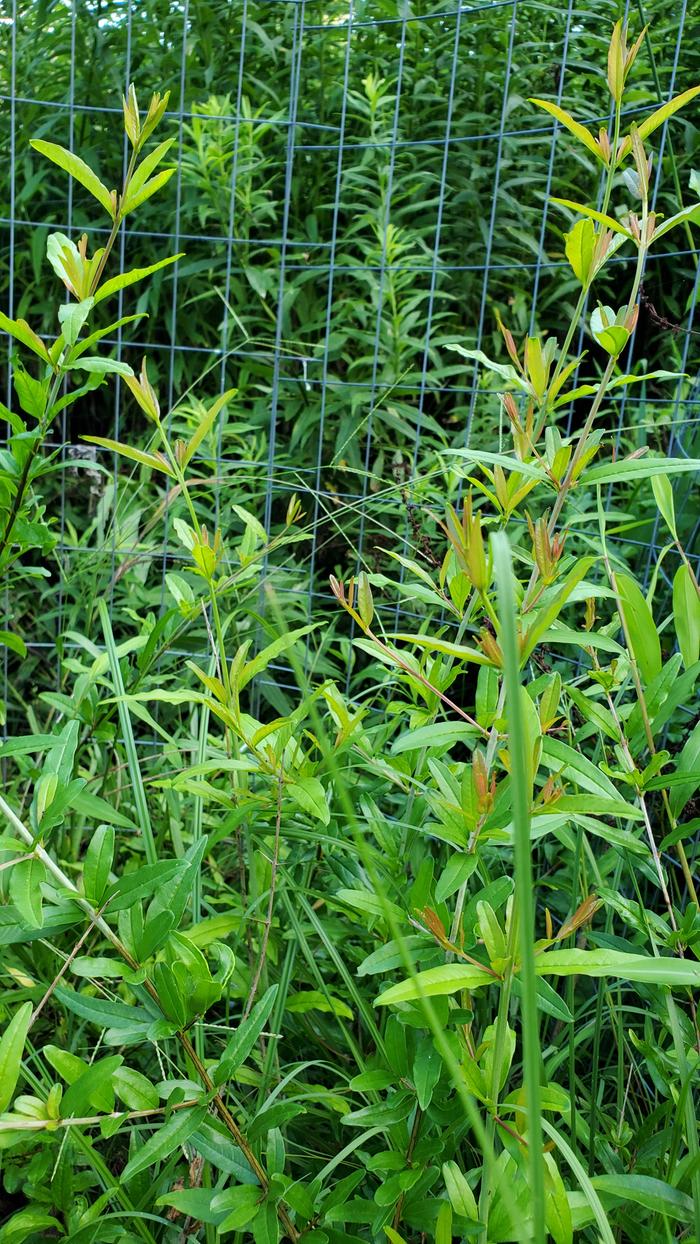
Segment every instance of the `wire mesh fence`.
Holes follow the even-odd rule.
[[[276,585],[300,613],[313,614],[328,570],[372,566],[389,542],[404,553],[423,540],[422,513],[443,467],[440,450],[489,442],[501,435],[498,390],[450,350],[455,341],[495,354],[497,310],[520,332],[552,331],[573,288],[551,194],[584,199],[589,168],[571,153],[566,133],[526,102],[536,95],[573,108],[592,128],[611,120],[590,49],[602,50],[618,15],[651,27],[634,113],[639,118],[698,78],[698,5],[548,3],[520,0],[468,5],[401,0],[181,0],[176,5],[162,0],[7,0],[0,57],[4,171],[0,178],[0,301],[9,316],[27,315],[40,335],[50,337],[53,292],[44,257],[48,233],[89,234],[93,246],[108,234],[79,187],[42,165],[28,138],[46,136],[96,160],[106,183],[116,185],[129,156],[121,130],[121,94],[133,80],[143,100],[154,90],[170,89],[168,121],[176,172],[163,198],[120,235],[120,261],[133,266],[183,251],[136,299],[119,293],[116,321],[133,312],[149,315],[109,337],[115,357],[136,366],[146,352],[168,409],[237,386],[238,397],[206,459],[216,467],[213,507],[218,522],[237,498],[268,528],[294,492],[301,497],[314,535],[307,558],[276,568]],[[86,431],[121,438],[135,426],[119,376],[112,390],[97,389],[75,420],[66,414],[54,438],[61,465],[53,503],[60,535],[54,556],[80,580],[80,560],[101,566],[100,590],[115,595],[124,563],[142,566],[151,606],[162,609],[179,555],[167,539],[150,543],[141,518],[116,507],[117,463],[100,450],[95,465],[110,472],[76,488],[76,448]],[[671,351],[677,372],[694,373],[698,266],[690,231],[650,259],[645,281],[648,308],[629,347],[626,369]],[[610,408],[619,451],[652,443],[680,455],[697,448],[698,388],[682,378],[659,389],[637,386]],[[698,136],[692,120],[660,131],[652,200],[659,212],[685,194]],[[64,578],[32,646],[45,663],[72,619]],[[640,545],[648,580],[664,540],[656,522],[617,537]],[[677,510],[692,549],[695,532],[691,484],[678,485]],[[5,339],[2,391],[12,396],[13,345]],[[619,255],[612,269],[626,283],[631,260]]]

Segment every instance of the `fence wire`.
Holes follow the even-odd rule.
[[[377,546],[411,554],[417,522],[437,491],[440,448],[488,443],[498,434],[498,392],[449,349],[454,340],[497,355],[496,309],[519,333],[557,332],[560,304],[573,301],[559,218],[549,201],[552,194],[589,199],[592,171],[572,152],[569,136],[526,102],[538,95],[570,108],[592,127],[609,122],[604,84],[605,45],[617,17],[651,26],[629,115],[638,119],[700,78],[698,5],[633,4],[504,0],[472,5],[395,0],[9,0],[1,19],[0,122],[7,162],[0,176],[0,304],[9,316],[24,315],[47,340],[53,333],[56,288],[43,256],[49,232],[89,233],[93,246],[108,232],[78,187],[41,163],[28,138],[49,137],[94,160],[112,185],[129,161],[119,98],[133,80],[143,107],[152,90],[171,90],[165,125],[177,170],[167,190],[120,234],[118,262],[131,267],[183,250],[187,254],[135,298],[121,290],[115,320],[138,309],[150,318],[119,329],[103,343],[135,368],[146,351],[169,410],[191,389],[203,399],[236,385],[239,398],[205,460],[214,469],[213,516],[224,524],[235,496],[269,527],[296,491],[315,535],[305,562],[275,568],[276,589],[310,617],[326,597],[326,572],[377,566]],[[123,439],[138,426],[118,376],[111,390],[97,390],[83,415],[64,415],[55,439],[63,468],[55,501],[58,536],[55,565],[100,564],[104,591],[114,597],[126,561],[148,567],[149,602],[162,611],[168,602],[167,575],[181,563],[165,504],[165,541],[147,542],[137,519],[112,519],[85,541],[105,496],[74,488],[75,446],[86,431]],[[648,317],[630,344],[626,370],[670,351],[675,371],[694,374],[699,267],[689,233],[677,232],[664,252],[651,255],[646,276],[659,315],[678,325],[672,335]],[[698,452],[698,385],[683,380],[629,391],[611,409],[618,452],[651,443],[681,456]],[[653,206],[668,213],[687,191],[698,115],[657,134]],[[62,685],[56,642],[76,614],[59,575],[51,615],[30,645],[43,669],[51,658]],[[615,537],[629,547],[638,542],[647,584],[665,541],[657,520]],[[678,514],[691,548],[698,532],[691,485],[676,484]],[[2,390],[11,406],[14,345],[5,339]],[[112,456],[98,452],[115,494],[122,467]],[[631,261],[619,255],[611,265],[615,283],[628,281]],[[3,693],[11,729],[12,710],[6,649]],[[672,552],[661,571],[669,582],[675,567]],[[405,601],[394,618],[412,616]]]

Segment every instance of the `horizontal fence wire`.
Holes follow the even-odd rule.
[[[89,234],[92,248],[110,233],[81,188],[41,161],[28,144],[33,136],[49,138],[93,158],[110,186],[124,173],[130,152],[121,128],[121,94],[133,79],[143,108],[152,89],[172,92],[162,125],[177,171],[165,191],[121,232],[116,259],[126,267],[184,251],[184,257],[145,286],[118,294],[115,319],[138,310],[149,316],[106,337],[101,346],[135,367],[146,353],[174,428],[189,403],[237,387],[239,397],[196,464],[215,473],[209,497],[216,522],[229,523],[233,497],[269,528],[278,521],[292,492],[301,497],[311,540],[288,566],[265,558],[261,575],[310,619],[330,609],[326,574],[376,568],[389,541],[406,557],[416,545],[415,520],[431,531],[447,449],[479,447],[499,435],[499,387],[450,349],[456,341],[502,359],[495,313],[508,318],[516,334],[562,332],[559,305],[575,301],[561,235],[571,217],[551,203],[551,196],[590,199],[594,171],[574,155],[569,134],[526,100],[535,95],[569,108],[592,130],[611,123],[603,75],[586,64],[581,49],[598,40],[601,67],[610,27],[619,15],[651,30],[636,67],[640,89],[622,119],[638,121],[700,77],[697,24],[687,3],[589,6],[578,0],[553,8],[536,0],[497,0],[490,4],[430,4],[420,0],[220,0],[206,7],[195,0],[78,0],[65,6],[10,0],[0,21],[7,36],[0,52],[0,133],[9,158],[0,179],[0,309],[29,319],[43,341],[55,337],[56,285],[44,257],[48,233]],[[158,529],[125,536],[115,494],[128,475],[115,457],[100,449],[77,469],[75,452],[84,434],[144,438],[129,395],[118,377],[54,429],[56,545],[53,566],[63,567],[41,637],[30,639],[30,652],[55,656],[56,687],[63,685],[61,633],[75,622],[73,587],[88,564],[97,565],[114,607],[131,558],[147,569],[143,592],[158,614],[172,604],[166,576],[184,560],[174,541],[168,500]],[[698,263],[690,234],[678,230],[664,250],[651,252],[645,279],[660,325],[648,314],[630,343],[626,371],[668,350],[682,379],[630,389],[606,405],[606,427],[617,455],[649,444],[678,456],[697,456],[700,392],[696,383]],[[653,205],[671,215],[679,186],[686,202],[694,130],[692,121],[665,123],[654,137]],[[611,536],[612,545],[638,550],[647,587],[665,542],[658,519]],[[690,555],[697,558],[693,487],[682,480],[675,488]],[[3,333],[1,388],[11,406],[15,344]],[[631,259],[622,253],[611,260],[610,296],[631,277]],[[401,595],[391,615],[394,626],[422,615]],[[8,733],[13,725],[7,649],[1,666]],[[659,580],[672,581],[673,550]],[[250,607],[265,615],[262,587]],[[583,321],[576,350],[590,348]]]

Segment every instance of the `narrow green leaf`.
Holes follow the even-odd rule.
[[[614,462],[600,464],[585,470],[581,477],[584,484],[625,482],[648,478],[658,474],[670,474],[700,471],[700,460],[688,459],[657,458],[645,456],[637,459],[624,459]]]
[[[551,201],[559,205],[577,213],[582,216],[598,222],[606,228],[627,238],[633,240],[633,236],[629,230],[614,218],[588,206],[567,199],[552,197]]]
[[[134,269],[129,272],[123,273],[107,281],[99,287],[95,294],[95,304],[102,302],[107,298],[141,280],[159,270],[176,262],[184,257],[184,253],[179,253],[173,256],[168,257],[146,267]]]
[[[682,774],[687,776],[687,782],[674,786],[669,796],[671,812],[674,818],[678,819],[686,805],[700,785],[700,721],[698,721],[684,745],[678,760],[675,772],[675,777]]]
[[[29,349],[46,363],[52,366],[50,357],[46,346],[24,319],[13,320],[0,311],[0,328]]]
[[[126,1183],[138,1173],[164,1160],[176,1149],[185,1143],[207,1116],[207,1104],[175,1112],[168,1121],[146,1140],[127,1164],[120,1177],[121,1183]]]
[[[645,139],[678,111],[700,94],[700,86],[695,86],[680,94],[664,104],[642,122],[638,127],[638,134],[641,141]]]
[[[94,304],[94,299],[90,297],[77,303],[71,302],[62,304],[58,311],[58,318],[66,344],[71,347],[75,345],[81,331],[88,318]]]
[[[230,389],[220,395],[203,415],[197,428],[188,442],[183,459],[183,469],[187,466],[202,442],[209,433],[218,415],[224,407],[237,393],[237,389]]]
[[[429,997],[450,995],[466,989],[475,989],[494,983],[495,977],[485,969],[469,964],[446,964],[435,968],[426,970],[383,991],[375,1000],[375,1006],[382,1006],[416,1000],[423,996]]]
[[[65,171],[88,190],[98,202],[102,205],[112,220],[115,214],[114,203],[109,191],[92,170],[81,158],[59,145],[39,139],[32,139],[29,144],[37,151],[45,156]]]
[[[454,1160],[443,1163],[442,1172],[445,1186],[452,1208],[457,1215],[478,1222],[478,1211],[475,1198],[472,1190],[464,1175]]]
[[[658,631],[650,608],[639,586],[630,575],[617,573],[616,582],[619,598],[619,605],[624,622],[632,653],[644,683],[648,685],[661,671],[661,649]]]
[[[679,648],[686,670],[693,666],[700,656],[700,598],[688,567],[684,562],[678,569],[674,577],[673,588],[673,611],[675,630]]]
[[[94,436],[86,436],[82,439],[89,443],[96,444],[130,460],[146,466],[153,470],[157,470],[169,476],[174,477],[173,469],[166,459],[127,445],[109,438],[105,438]]]
[[[257,1041],[272,1011],[278,988],[276,984],[271,986],[253,1008],[247,1019],[242,1022],[228,1043],[219,1063],[216,1080],[218,1084],[234,1075],[246,1060]]]
[[[108,357],[92,356],[82,356],[74,362],[68,365],[66,370],[83,370],[89,373],[99,375],[117,374],[123,377],[130,377],[134,375],[133,370],[128,364]]]
[[[5,646],[23,659],[27,656],[27,648],[25,643],[21,637],[7,630],[0,630],[0,645]]]
[[[176,171],[174,167],[163,170],[147,181],[137,191],[132,187],[122,207],[122,216],[133,211],[165,186]]]
[[[585,127],[578,122],[565,110],[558,105],[538,98],[531,98],[527,101],[532,103],[546,111],[568,130],[597,160],[604,164],[604,157],[593,136]]]
[[[688,959],[680,959],[665,957],[651,957],[605,949],[592,950],[568,949],[543,953],[536,958],[536,972],[540,975],[606,977],[651,984],[659,984],[679,988],[686,987],[700,989],[700,962]]]
[[[687,222],[691,222],[695,224],[700,224],[700,203],[696,203],[683,209],[657,225],[654,232],[653,242],[655,242],[678,225]]]
[[[22,860],[12,868],[10,876],[10,897],[22,919],[30,928],[41,928],[44,922],[41,886],[46,879],[46,867],[35,855],[28,859]]]
[[[83,869],[83,885],[86,898],[95,906],[99,906],[103,897],[107,884],[114,854],[115,836],[113,827],[108,825],[99,825],[91,839],[86,851]]]
[[[667,476],[663,475],[651,476],[652,490],[660,513],[674,538],[677,539],[673,489]]]
[[[0,1113],[5,1112],[10,1105],[19,1077],[24,1046],[33,1010],[32,1003],[28,1001],[20,1006],[11,1018],[0,1040]]]
[[[591,1181],[596,1190],[624,1200],[628,1200],[649,1210],[653,1213],[667,1216],[682,1222],[691,1222],[693,1215],[693,1204],[691,1198],[673,1186],[659,1179],[644,1175],[616,1173],[615,1174],[595,1176]]]

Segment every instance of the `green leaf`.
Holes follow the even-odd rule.
[[[598,222],[611,231],[620,234],[629,239],[633,239],[632,233],[616,219],[597,210],[567,199],[552,197],[551,201],[570,210],[575,212],[584,217]],[[567,249],[567,258],[571,261]]]
[[[210,432],[217,417],[224,407],[237,393],[237,389],[229,389],[219,396],[201,418],[200,423],[187,444],[182,465],[184,470],[203,441]]]
[[[651,610],[639,586],[630,575],[617,573],[616,580],[620,610],[623,617],[631,650],[644,684],[650,683],[661,671],[661,649],[659,636]]]
[[[554,772],[561,772],[566,779],[573,780],[583,790],[615,800],[621,797],[609,777],[605,774],[579,750],[571,747],[558,738],[548,736],[543,739],[542,759],[547,768]]]
[[[133,872],[125,875],[110,889],[107,899],[108,910],[112,912],[124,910],[130,907],[137,901],[152,893],[186,870],[188,865],[184,859],[177,860],[163,860],[151,865],[143,865]]]
[[[154,172],[158,165],[170,149],[175,141],[174,137],[165,140],[158,145],[140,161],[131,178],[129,188],[132,193],[139,191]]]
[[[545,1173],[545,1216],[546,1224],[555,1244],[573,1244],[573,1227],[571,1213],[565,1187],[553,1155],[549,1153],[544,1153]]]
[[[196,1221],[220,1227],[225,1216],[225,1210],[216,1211],[213,1207],[213,1200],[224,1194],[216,1193],[213,1188],[203,1188],[173,1189],[158,1197],[156,1201],[157,1206],[168,1206],[178,1211],[180,1215],[191,1218]],[[256,1189],[258,1196],[262,1194]]]
[[[0,1244],[22,1244],[28,1237],[39,1238],[55,1238],[54,1232],[59,1232],[63,1234],[62,1224],[54,1217],[35,1207],[29,1207],[16,1213],[5,1223],[0,1231]]]
[[[672,116],[700,93],[700,86],[695,86],[680,94],[664,104],[642,122],[638,127],[639,138],[643,141]]]
[[[391,635],[393,640],[412,644],[427,651],[435,651],[452,657],[482,665],[488,665],[488,658],[479,650],[430,636],[416,635],[400,632]],[[430,727],[424,727],[423,731]]]
[[[677,539],[673,490],[667,475],[657,475],[651,477],[652,488],[655,500],[660,513],[674,538]]]
[[[322,784],[318,778],[312,776],[306,777],[299,776],[296,781],[287,784],[285,790],[303,810],[309,813],[323,824],[328,825],[330,821],[330,810],[325,791]]]
[[[594,1176],[591,1182],[598,1191],[625,1200],[629,1200],[657,1214],[664,1215],[683,1222],[691,1222],[693,1215],[693,1203],[691,1198],[670,1184],[649,1175],[621,1174]]]
[[[500,364],[491,360],[483,351],[468,349],[457,343],[451,343],[449,348],[464,357],[478,362],[504,379],[514,384],[525,392],[528,386],[512,365],[508,364]]]
[[[700,224],[700,203],[696,203],[683,209],[656,226],[654,233],[653,242],[657,241],[667,233],[680,224],[687,222],[691,222],[695,224]]]
[[[591,556],[581,558],[567,576],[562,585],[549,602],[537,612],[526,633],[523,650],[521,656],[521,664],[527,661],[544,634],[554,623],[575,589],[595,563],[596,558]]]
[[[700,469],[700,460],[688,459],[656,458],[646,455],[642,458],[632,459],[622,459],[615,462],[600,464],[584,471],[581,478],[587,484],[627,482],[651,477],[657,474],[669,474],[690,472],[697,473]]]
[[[46,878],[46,867],[35,855],[13,866],[10,876],[10,897],[22,919],[30,928],[41,928],[44,922],[41,886]]]
[[[298,640],[317,628],[318,624],[310,624],[281,635],[263,649],[253,658],[245,664],[241,672],[237,686],[240,692],[254,677],[265,670],[269,664],[284,652],[290,649]]]
[[[218,1084],[234,1075],[246,1060],[257,1041],[271,1013],[279,986],[276,984],[269,987],[261,999],[256,1003],[247,1019],[242,1021],[235,1033],[228,1043],[219,1063],[216,1078]]]
[[[675,775],[686,774],[688,780],[681,785],[674,786],[669,797],[671,811],[674,818],[678,819],[686,805],[700,785],[700,721],[698,721],[683,747],[676,766]]]
[[[602,308],[596,307],[591,314],[590,325],[592,334],[601,347],[612,357],[617,358],[629,340],[630,333],[627,328],[614,322],[614,313],[611,308]],[[609,323],[605,322],[603,311],[605,312]]]
[[[82,329],[87,320],[94,305],[94,298],[89,297],[77,303],[71,302],[62,304],[58,311],[58,317],[64,339],[70,348],[75,345]]]
[[[226,1215],[219,1224],[219,1231],[224,1232],[242,1230],[251,1222],[258,1212],[263,1195],[263,1190],[257,1185],[243,1185],[233,1188],[229,1188],[215,1195],[211,1207],[214,1212]]]
[[[59,986],[54,990],[54,995],[60,1003],[73,1013],[99,1027],[115,1029],[131,1029],[136,1025],[150,1026],[153,1018],[144,1008],[129,1006],[122,1002],[112,1001],[83,994]]]
[[[89,373],[99,375],[116,374],[126,378],[134,375],[133,370],[128,364],[108,357],[92,356],[82,356],[74,362],[68,365],[66,370],[83,370]]]
[[[174,472],[168,461],[164,458],[121,443],[110,438],[105,438],[94,436],[86,436],[82,439],[89,443],[96,444],[153,470],[157,470],[173,478]]]
[[[132,186],[122,208],[122,216],[134,210],[159,190],[166,185],[176,170],[174,167],[162,171],[148,181],[147,180],[139,190],[134,190]]]
[[[576,121],[571,115],[558,105],[538,98],[531,98],[527,101],[546,111],[568,130],[596,159],[605,164],[604,157],[593,136],[585,127]]]
[[[10,1105],[19,1077],[24,1046],[33,1010],[32,1002],[27,1001],[19,1007],[6,1027],[0,1040],[0,1113],[5,1112]]]
[[[92,837],[86,851],[83,869],[83,885],[86,898],[95,906],[99,906],[104,895],[113,861],[115,838],[114,829],[108,825],[99,825]]]
[[[478,1222],[478,1211],[474,1195],[468,1182],[455,1161],[448,1161],[443,1164],[442,1172],[446,1190],[454,1212],[460,1216]]]
[[[414,977],[404,980],[384,991],[375,1000],[374,1006],[381,1006],[416,1000],[423,996],[429,997],[450,995],[465,989],[469,990],[492,984],[498,979],[485,969],[469,964],[447,964],[420,972]]]
[[[185,1143],[206,1117],[208,1108],[206,1104],[173,1113],[168,1121],[146,1140],[144,1144],[138,1149],[121,1174],[120,1179],[121,1183],[126,1183],[138,1173],[164,1160],[176,1149]]]
[[[442,903],[460,888],[476,869],[478,862],[477,854],[458,853],[451,856],[435,887],[435,899],[437,903]]]
[[[304,989],[298,992],[288,995],[285,1004],[285,1010],[291,1013],[305,1014],[310,1011],[316,1011],[328,1013],[350,1020],[354,1020],[354,1013],[346,1004],[339,999],[331,995],[327,996],[319,990]]]
[[[37,151],[45,156],[65,171],[88,190],[103,207],[112,220],[115,214],[114,203],[109,191],[85,162],[81,158],[62,147],[56,144],[37,139],[32,139],[29,144]]]
[[[50,357],[46,346],[24,319],[13,320],[0,311],[0,329],[6,332],[28,348],[46,363],[52,366]]]
[[[651,379],[678,379],[683,378],[684,373],[671,372],[663,370],[656,370],[652,372],[636,374],[623,374],[615,377],[609,381],[607,388],[611,389],[628,386],[635,383],[639,383]],[[565,405],[578,398],[593,395],[598,391],[599,385],[595,384],[583,384],[565,393],[554,402],[553,410]]]
[[[23,659],[27,656],[27,648],[25,643],[20,636],[6,630],[0,630],[0,644],[6,647]]]
[[[680,959],[665,957],[651,957],[605,949],[591,950],[567,949],[543,953],[535,958],[537,975],[607,977],[649,984],[659,984],[679,988],[685,987],[700,988],[700,963],[689,959]]]
[[[120,828],[131,829],[136,828],[133,820],[116,809],[104,799],[86,790],[82,790],[72,801],[73,810],[93,820],[115,825]]]
[[[423,1037],[418,1045],[413,1065],[413,1080],[420,1109],[425,1111],[430,1104],[434,1090],[440,1078],[442,1067],[442,1057],[435,1045],[431,1036]]]
[[[700,598],[688,566],[684,562],[678,569],[674,577],[673,588],[673,615],[677,641],[686,670],[696,663],[700,655]]]
[[[584,286],[589,278],[596,241],[595,227],[589,219],[583,219],[576,222],[572,229],[565,236],[565,253],[575,275]]]
[[[61,1103],[61,1116],[65,1118],[85,1114],[90,1107],[110,1113],[114,1108],[114,1093],[112,1087],[112,1077],[123,1062],[122,1055],[113,1055],[88,1066],[79,1077],[74,1080],[63,1096]]]
[[[184,253],[179,253],[173,256],[168,257],[146,267],[134,269],[129,272],[120,274],[102,284],[95,293],[95,304],[102,302],[107,298],[167,266],[176,262],[184,257]]]

